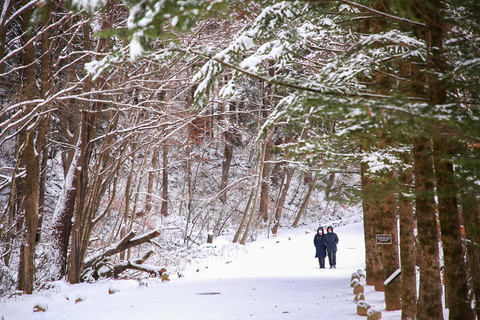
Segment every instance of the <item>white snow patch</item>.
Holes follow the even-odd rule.
[[[74,285],[56,282],[53,289],[39,292],[32,295],[2,300],[0,304],[0,316],[6,320],[15,319],[47,319],[52,320],[67,319],[99,319],[112,320],[141,319],[194,319],[198,320],[251,319],[272,320],[283,319],[290,320],[323,318],[331,320],[352,319],[356,317],[356,306],[353,302],[354,295],[349,285],[351,273],[364,268],[365,253],[362,222],[351,225],[336,227],[335,231],[340,239],[337,257],[337,269],[319,269],[313,244],[314,228],[281,229],[275,238],[263,236],[256,241],[244,246],[232,243],[224,237],[215,238],[213,246],[203,250],[221,250],[226,253],[224,259],[206,259],[182,273],[182,277],[172,277],[170,282],[163,282],[159,279],[151,278],[146,286],[139,289],[139,282],[132,280],[105,280],[90,284],[85,283]],[[401,311],[386,312],[383,293],[374,291],[374,287],[366,286],[366,298],[371,305],[382,312],[384,320],[400,319]],[[33,306],[39,302],[48,305],[48,312],[32,313]],[[89,297],[76,304],[75,297]],[[109,295],[108,290],[113,287],[117,293]]]

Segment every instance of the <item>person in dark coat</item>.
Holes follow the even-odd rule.
[[[337,234],[333,232],[333,228],[332,226],[328,226],[327,228],[327,232],[324,237],[324,240],[327,251],[330,267],[331,268],[336,268],[336,259],[337,245],[339,241]]]
[[[314,244],[316,249],[316,253],[315,257],[318,258],[320,268],[325,268],[325,259],[327,251],[326,250],[326,246],[324,240],[325,238],[324,233],[324,229],[321,227],[319,227],[315,236],[314,237]]]

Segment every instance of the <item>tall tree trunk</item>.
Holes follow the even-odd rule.
[[[220,192],[222,193],[219,198],[221,202],[226,203],[227,199],[227,193],[225,189],[227,187],[228,183],[229,175],[231,164],[233,157],[233,145],[230,143],[225,138],[224,155],[222,163],[222,174],[220,188]]]
[[[74,216],[74,222],[72,229],[71,251],[67,278],[70,283],[80,283],[84,260],[90,241],[90,237],[93,226],[93,218],[98,208],[101,194],[101,181],[99,180],[92,185],[92,190],[89,190],[90,185],[89,180],[89,168],[92,156],[94,145],[92,141],[96,135],[99,112],[103,106],[102,103],[96,101],[92,102],[86,101],[84,109],[81,113],[81,154],[79,170],[79,176],[77,182],[77,193]],[[92,41],[90,37],[90,28],[89,24],[83,24],[83,43],[85,51],[90,51],[92,47]],[[98,52],[104,52],[108,47],[108,39],[100,38],[96,48]],[[103,17],[101,29],[108,29],[111,25],[110,20],[112,16],[106,15]],[[84,92],[91,92],[93,87],[91,77],[85,81]],[[102,78],[95,84],[99,88],[103,88],[106,80]],[[105,12],[109,12],[113,4],[107,1],[105,5]],[[97,173],[100,168],[101,161],[98,162]],[[98,174],[93,178],[98,179]],[[98,98],[93,95],[92,98]]]
[[[361,190],[362,198],[363,220],[364,229],[365,251],[365,259],[366,271],[366,285],[374,285],[375,283],[375,247],[375,235],[373,227],[372,227],[374,220],[372,209],[372,203],[369,194],[369,188],[371,183],[371,179],[367,175],[368,165],[362,162],[361,167]]]
[[[128,222],[129,214],[131,213],[130,206],[131,197],[132,189],[132,184],[133,176],[135,168],[135,152],[131,156],[130,171],[127,178],[125,190],[124,210],[123,217],[123,221],[120,234],[120,238],[123,239],[126,235],[129,223]],[[119,252],[120,260],[125,260],[125,251]]]
[[[420,270],[420,287],[417,311],[417,319],[422,320],[439,319],[443,319],[442,300],[442,292],[440,275],[437,218],[435,211],[434,188],[434,176],[432,150],[430,140],[423,137],[413,139],[414,147],[414,165],[415,181],[416,203],[416,210],[418,237],[418,247]]]
[[[250,217],[247,223],[246,228],[242,237],[240,244],[245,245],[247,237],[250,230],[255,213],[257,203],[262,183],[263,172],[264,166],[265,156],[267,151],[268,145],[267,141],[270,141],[271,136],[273,132],[268,134],[266,138],[260,153],[258,161],[256,170],[258,174],[257,185],[255,189],[255,195],[253,201],[253,205],[251,210]]]
[[[25,224],[26,229],[24,236],[24,243],[21,250],[22,254],[21,258],[22,269],[23,273],[19,273],[19,289],[28,294],[33,292],[35,272],[35,267],[34,263],[35,257],[36,239],[38,224],[39,198],[39,182],[40,172],[39,157],[35,150],[34,139],[34,132],[30,131],[27,135],[26,147],[22,158],[26,167],[26,175]]]
[[[416,275],[416,268],[415,264],[416,258],[415,245],[413,205],[411,198],[408,195],[413,184],[413,170],[409,168],[399,172],[399,180],[401,183],[401,187],[399,195],[400,234],[400,249],[401,271],[401,282],[402,320],[414,319],[416,314],[416,300],[417,296]],[[408,160],[407,165],[411,162]]]
[[[220,186],[220,190],[221,194],[219,198],[222,203],[227,203],[227,193],[225,189],[228,185],[229,178],[229,174],[233,157],[233,144],[235,140],[235,136],[230,130],[232,117],[225,116],[225,106],[226,105],[222,104],[221,120],[225,122],[225,131],[223,135],[224,143],[224,154],[222,164],[222,174]],[[230,111],[235,111],[236,107],[234,103],[230,103]]]
[[[460,233],[460,222],[457,204],[457,187],[454,177],[453,162],[449,159],[455,155],[455,145],[452,141],[442,137],[435,137],[433,141],[436,179],[437,186],[438,208],[440,221],[445,268],[447,306],[450,310],[449,317],[453,319],[472,319],[472,311],[468,296],[468,279],[461,234]],[[443,16],[443,2],[439,0],[430,0],[431,8],[427,12],[427,19],[429,23],[429,36],[427,40],[429,51],[427,66],[430,71],[428,78],[430,102],[435,106],[440,106],[448,103],[444,77],[449,72],[443,49],[444,33],[447,28],[447,24]]]
[[[155,177],[156,176],[155,172],[158,167],[159,163],[159,148],[155,146],[153,151],[151,165],[151,169],[148,174],[147,193],[145,200],[145,212],[148,216],[152,208],[152,196]]]
[[[400,239],[401,282],[402,320],[414,319],[416,314],[417,300],[417,291],[416,260],[417,256],[416,247],[415,229],[414,206],[412,196],[414,189],[414,173],[411,167],[413,159],[410,150],[408,152],[401,154],[405,167],[399,170],[399,197]],[[409,60],[400,62],[399,73],[400,77],[407,80],[403,81],[399,80],[399,93],[407,95],[416,96],[421,93],[412,91],[413,77],[411,67],[414,62],[413,57]],[[402,30],[409,32],[409,26],[404,26]]]
[[[449,160],[444,158],[453,154],[451,142],[443,138],[434,138],[434,152],[435,174],[437,186],[438,208],[440,221],[442,245],[443,246],[445,275],[446,306],[450,309],[449,317],[453,319],[463,319],[468,320],[473,318],[473,315],[469,299],[468,276],[460,228],[460,221],[457,203],[457,188],[454,176],[453,163]]]
[[[47,29],[51,16],[51,0],[46,0],[42,9],[44,10],[43,33],[41,40],[41,51],[42,55],[41,60],[41,76],[40,74],[41,81],[40,96],[45,99],[51,87],[50,83],[51,73],[51,54],[49,49],[50,43],[50,33]],[[42,143],[43,150],[39,149],[37,150],[41,155],[40,171],[39,208],[39,219],[36,239],[37,243],[40,241],[43,222],[43,216],[45,199],[46,177],[49,149],[45,143]],[[49,117],[45,116],[40,125],[39,136],[45,140],[49,130]]]
[[[24,148],[21,156],[26,169],[25,190],[25,223],[24,242],[21,247],[21,251],[19,271],[18,289],[30,295],[33,291],[35,272],[35,256],[36,238],[38,223],[39,199],[40,160],[36,148],[36,136],[33,126],[29,125],[30,129],[24,129],[22,136],[23,138]],[[23,93],[26,100],[33,100],[35,96],[36,84],[36,80],[34,60],[34,49],[33,42],[25,46],[23,57],[23,65],[26,66],[23,78]],[[32,32],[28,31],[33,8],[31,5],[25,9],[22,15],[22,26],[24,33],[22,39],[24,44],[30,42]],[[27,106],[27,113],[33,107]],[[22,5],[26,5],[29,1],[24,1]]]
[[[475,311],[477,319],[480,319],[480,202],[478,193],[468,191],[462,194],[462,205],[465,229],[467,241],[468,264],[469,268],[473,291],[475,295]]]
[[[187,200],[187,204],[186,208],[187,212],[187,219],[185,229],[185,242],[190,239],[189,238],[189,228],[192,218],[192,201],[193,203],[192,194],[192,158],[191,160],[192,154],[192,147],[190,143],[188,143],[185,149],[186,151],[186,175],[187,193],[188,191]]]
[[[71,246],[68,273],[67,278],[70,283],[74,284],[80,282],[82,266],[81,252],[82,246],[81,239],[84,225],[83,224],[86,215],[84,203],[87,199],[88,179],[88,170],[90,159],[89,143],[92,133],[93,123],[91,123],[93,114],[83,111],[82,116],[80,146],[79,170],[76,188],[76,194],[74,216],[74,222],[72,226],[71,237]]]
[[[77,195],[77,188],[79,175],[79,171],[78,167],[81,156],[81,140],[79,139],[75,151],[74,156],[69,169],[58,201],[53,216],[53,236],[55,245],[52,249],[52,254],[54,258],[51,268],[52,276],[56,279],[58,279],[65,275],[67,270],[67,254],[72,226],[72,219],[75,207],[75,202]]]
[[[128,230],[134,230],[134,223],[136,219],[137,213],[138,200],[140,195],[140,191],[143,184],[144,171],[147,160],[147,157],[143,157],[143,160],[141,165],[136,174],[138,176],[137,183],[137,187],[135,193],[133,204],[133,208],[131,212],[131,216],[130,221],[128,228]],[[131,256],[131,248],[128,248],[127,255],[127,260],[130,260]]]
[[[236,243],[240,237],[241,231],[242,231],[247,219],[251,204],[256,193],[256,189],[254,188],[252,188],[250,194],[250,195],[245,208],[244,213],[242,216],[242,218],[236,233],[232,241],[234,243]]]
[[[163,216],[168,216],[168,145],[165,143],[163,146],[163,152],[162,173],[162,195],[161,214]]]
[[[311,195],[315,187],[315,183],[317,179],[316,175],[310,183],[307,193],[303,202],[292,225],[292,227],[296,228],[302,216],[306,210],[308,206]]]
[[[281,219],[284,205],[290,186],[295,170],[293,169],[289,169],[285,168],[284,170],[287,171],[286,178],[286,180],[282,187],[280,196],[277,202],[276,210],[274,220],[274,225],[272,229],[272,234],[277,234]]]
[[[270,204],[270,198],[269,194],[270,190],[270,180],[271,168],[270,162],[272,155],[272,146],[273,144],[271,139],[273,134],[273,130],[266,138],[264,144],[263,159],[262,163],[263,167],[262,172],[261,194],[260,198],[259,215],[263,222],[268,222],[268,212]],[[265,83],[263,102],[264,107],[263,116],[265,119],[269,117],[270,112],[274,107],[274,103],[275,87],[269,83]],[[274,78],[275,74],[275,69],[273,65],[273,61],[269,61],[270,67],[268,68],[269,76]]]
[[[381,221],[378,231],[384,234],[390,234],[392,238],[392,245],[381,245],[380,248],[383,270],[383,281],[391,275],[398,269],[399,265],[398,241],[397,236],[398,232],[397,227],[396,200],[395,191],[391,184],[394,179],[394,173],[390,172],[384,176],[384,180],[380,184],[383,188],[385,194],[380,203],[380,215],[377,219]],[[397,310],[401,309],[400,296],[400,284],[398,281],[394,281],[385,287],[385,294],[386,310],[389,311]]]
[[[363,163],[361,165],[361,177],[362,199],[364,229],[366,268],[366,281],[367,285],[374,285],[376,291],[383,291],[383,283],[385,279],[383,279],[383,270],[381,262],[379,258],[380,256],[379,249],[376,245],[377,224],[376,222],[380,214],[377,196],[378,191],[374,182],[368,175],[368,165]]]
[[[268,221],[268,212],[270,201],[269,193],[270,187],[269,189],[270,179],[270,166],[271,168],[270,162],[272,155],[271,150],[272,152],[272,143],[271,138],[264,142],[266,144],[265,148],[265,152],[263,164],[262,176],[261,193],[260,200],[259,215],[265,223]]]

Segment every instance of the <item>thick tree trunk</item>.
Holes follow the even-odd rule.
[[[25,242],[22,246],[22,256],[20,257],[22,266],[22,273],[19,274],[19,289],[28,294],[33,292],[35,272],[35,257],[36,239],[38,224],[39,198],[39,187],[40,167],[38,154],[36,154],[34,142],[33,132],[30,132],[27,137],[26,146],[24,153],[23,160],[25,164],[27,173],[26,178],[25,222],[25,226],[26,228],[24,236]]]
[[[41,41],[41,50],[42,54],[41,61],[41,83],[40,96],[46,100],[49,91],[51,87],[50,83],[51,73],[51,55],[49,45],[50,47],[50,33],[47,29],[50,20],[51,6],[51,0],[46,0],[43,9],[45,13],[44,15],[43,28],[44,29]],[[41,155],[40,169],[39,210],[39,219],[36,240],[37,244],[40,241],[43,223],[43,218],[45,199],[46,170],[47,166],[49,149],[44,141],[45,140],[49,130],[49,117],[45,116],[42,120],[40,125],[39,136],[43,140],[41,144],[42,149],[37,148],[37,152]]]
[[[58,279],[66,274],[67,258],[67,254],[72,226],[72,218],[74,213],[76,196],[77,196],[77,185],[79,173],[78,166],[81,155],[81,151],[80,147],[81,141],[79,140],[75,149],[75,153],[66,177],[65,182],[54,212],[53,219],[53,225],[54,231],[53,236],[55,245],[52,249],[54,258],[55,259],[51,267],[52,274],[54,278]]]
[[[380,213],[379,220],[381,220],[378,231],[384,234],[390,234],[392,238],[392,245],[381,245],[380,248],[383,270],[383,281],[391,275],[398,269],[399,265],[398,241],[397,236],[398,232],[397,227],[396,200],[395,190],[390,183],[394,178],[394,173],[392,172],[383,177],[387,179],[382,181],[383,188],[385,194],[382,198],[380,205]],[[385,287],[385,294],[386,310],[389,311],[397,310],[401,309],[400,296],[400,281],[394,281]]]
[[[411,168],[400,172],[399,179],[401,183],[401,188],[399,196],[400,233],[400,249],[401,271],[401,284],[402,320],[414,319],[416,314],[416,300],[417,296],[416,275],[416,268],[415,264],[416,258],[415,245],[413,205],[412,201],[408,194],[411,190],[410,189],[413,185],[413,172]]]
[[[457,188],[454,176],[453,163],[449,160],[444,158],[453,155],[451,141],[439,137],[434,140],[434,152],[435,174],[437,186],[437,195],[439,204],[438,208],[441,230],[441,236],[444,256],[445,270],[445,288],[447,300],[446,305],[450,310],[449,317],[453,319],[463,319],[468,320],[473,318],[473,315],[469,299],[468,276],[460,228],[460,221],[457,203]]]
[[[415,181],[416,203],[416,210],[418,237],[418,247],[420,270],[420,287],[417,311],[417,319],[422,320],[439,319],[443,319],[442,300],[442,293],[439,262],[439,253],[437,223],[437,217],[435,211],[434,188],[434,178],[433,161],[431,143],[429,139],[421,137],[413,139],[414,147],[414,165]]]
[[[35,256],[36,238],[38,223],[39,202],[40,186],[39,182],[40,178],[40,160],[36,148],[36,134],[33,128],[23,130],[22,135],[24,146],[21,156],[26,169],[25,190],[25,223],[24,242],[21,247],[21,251],[19,271],[18,288],[29,295],[33,292],[35,273]],[[36,80],[34,61],[34,51],[33,42],[24,47],[23,63],[26,67],[24,72],[22,89],[26,100],[33,100],[35,96]],[[31,35],[28,29],[33,9],[31,6],[26,8],[22,16],[23,22],[22,27],[25,33],[22,39],[24,44],[31,40]],[[28,1],[22,2],[25,6]]]
[[[378,249],[376,245],[376,232],[375,221],[377,220],[379,213],[378,208],[378,204],[376,200],[376,192],[372,180],[368,175],[368,165],[361,163],[361,177],[362,199],[364,230],[366,265],[366,281],[367,285],[375,286],[377,291],[382,291],[383,281],[381,277],[379,277],[381,269],[381,262],[380,264]]]
[[[83,223],[85,219],[84,204],[87,198],[86,193],[88,185],[88,173],[89,159],[88,142],[91,135],[89,132],[92,127],[88,121],[88,113],[84,111],[82,118],[80,141],[80,152],[81,156],[79,160],[79,166],[77,167],[79,171],[76,187],[76,194],[74,216],[74,223],[72,224],[71,239],[71,247],[69,261],[69,265],[67,277],[68,281],[73,284],[80,282],[81,272],[82,267],[81,250],[82,246],[81,242]]]
[[[477,319],[480,319],[480,226],[480,202],[478,194],[469,192],[462,194],[462,205],[465,230],[467,241],[466,240],[468,257],[468,263],[473,291],[475,295],[475,311]]]
[[[468,279],[467,270],[460,231],[460,221],[456,198],[458,190],[454,177],[453,162],[449,159],[455,155],[454,142],[442,137],[436,137],[433,142],[436,179],[437,186],[438,208],[440,221],[445,268],[446,288],[446,305],[450,310],[449,315],[450,319],[460,319],[471,320],[473,315],[468,296]],[[427,65],[430,71],[428,79],[429,89],[429,97],[432,104],[436,106],[448,103],[445,81],[442,76],[449,72],[443,49],[444,33],[447,28],[447,24],[443,17],[443,2],[439,0],[430,0],[431,8],[427,12],[427,17],[429,21],[429,30],[430,34],[427,41],[429,52]]]
[[[413,159],[410,151],[401,155],[403,159],[405,168],[400,169],[399,176],[399,197],[400,241],[401,280],[402,320],[414,319],[416,314],[417,300],[417,291],[416,260],[417,256],[416,247],[415,228],[414,207],[412,195],[414,190],[414,173],[411,167]],[[411,67],[413,63],[413,57],[409,60],[400,62],[400,67],[399,74],[401,78],[411,80],[412,78]],[[420,93],[412,92],[412,81],[399,81],[399,90],[401,94],[416,96]],[[408,26],[404,26],[405,31],[410,31]]]

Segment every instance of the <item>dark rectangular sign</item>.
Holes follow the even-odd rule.
[[[392,235],[390,234],[376,234],[376,244],[389,245],[393,244],[392,243]]]

